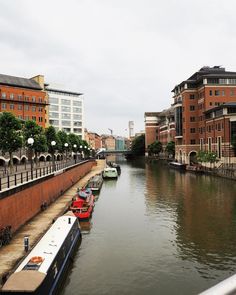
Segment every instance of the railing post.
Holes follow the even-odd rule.
[[[21,172],[21,183],[23,183],[23,172]]]
[[[26,171],[26,179],[28,183],[28,171]]]
[[[15,187],[17,184],[17,174],[15,174]]]
[[[37,173],[38,169],[36,167],[36,179],[37,177]]]
[[[10,186],[10,176],[8,174],[7,179],[8,189]]]
[[[0,192],[2,189],[2,179],[0,177]]]

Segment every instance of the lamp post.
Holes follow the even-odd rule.
[[[27,142],[30,148],[29,149],[30,153],[30,157],[31,171],[31,179],[33,179],[33,148],[34,140],[31,136],[30,138],[28,138]]]
[[[66,163],[67,161],[67,155],[68,143],[66,143],[64,144],[66,151]]]
[[[75,164],[77,161],[77,145],[75,143],[73,146],[75,153]]]
[[[82,154],[83,146],[81,145],[79,146],[80,152],[80,158],[82,161],[82,157],[83,155]]]
[[[55,164],[54,153],[55,151],[54,150],[55,144],[56,146],[56,141],[52,140],[54,141],[51,141],[52,151],[52,157],[53,171],[55,171]]]

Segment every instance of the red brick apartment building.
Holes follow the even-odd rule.
[[[89,131],[85,130],[85,139],[93,149],[97,150],[101,148],[102,146],[102,137],[96,133],[92,132],[87,132]]]
[[[176,156],[177,160],[188,164],[195,160],[198,150],[209,150],[216,151],[219,159],[223,162],[229,161],[228,156],[232,154],[232,148],[231,144],[232,132],[236,133],[235,129],[236,115],[236,108],[232,106],[236,105],[236,72],[230,72],[218,66],[212,67],[203,67],[189,78],[178,85],[172,90],[174,100],[175,120],[176,134],[175,138],[176,150]]]
[[[23,120],[35,120],[37,124],[43,127],[47,125],[48,121],[47,110],[47,95],[42,86],[40,82],[43,80],[43,76],[37,76],[31,79],[23,78],[0,74],[0,112],[11,112],[17,117]]]
[[[147,156],[147,152],[148,146],[157,140],[161,142],[162,144],[163,150],[165,150],[165,147],[169,141],[175,141],[175,127],[174,108],[172,107],[170,108],[161,112],[146,112],[145,115],[145,146],[146,154]]]

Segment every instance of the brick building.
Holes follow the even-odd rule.
[[[101,136],[96,133],[92,132],[88,132],[86,128],[85,130],[85,141],[87,141],[90,146],[91,147],[96,150],[100,149],[102,146],[102,140]]]
[[[208,116],[215,114],[209,110],[214,109],[217,113],[220,106],[219,110],[224,110],[221,106],[224,104],[232,102],[236,102],[236,72],[230,72],[218,66],[212,67],[203,67],[189,78],[178,85],[172,90],[174,101],[173,105],[175,112],[175,118],[176,134],[175,138],[176,156],[177,160],[181,162],[188,163],[194,161],[198,151],[201,149],[206,149],[210,146],[218,147],[218,156],[221,157],[223,152],[222,149],[223,146],[229,145],[229,140],[226,136],[227,128],[226,120],[225,118],[215,130],[215,125],[210,122]],[[208,128],[213,125],[213,130]]]
[[[175,139],[175,127],[174,108],[172,107],[168,109],[161,112],[146,112],[145,115],[145,149],[147,154],[147,152],[148,146],[157,140],[161,142],[162,144],[163,150],[165,150],[165,147],[168,142],[176,140]]]
[[[10,112],[20,119],[25,120],[34,120],[39,126],[46,127],[48,123],[47,99],[47,95],[43,88],[37,81],[37,79],[43,80],[43,76],[37,76],[29,79],[0,74],[0,112]]]

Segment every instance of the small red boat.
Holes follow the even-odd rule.
[[[83,190],[79,191],[76,199],[72,203],[70,209],[77,218],[81,220],[89,219],[91,216],[94,206],[94,197],[91,190]]]

